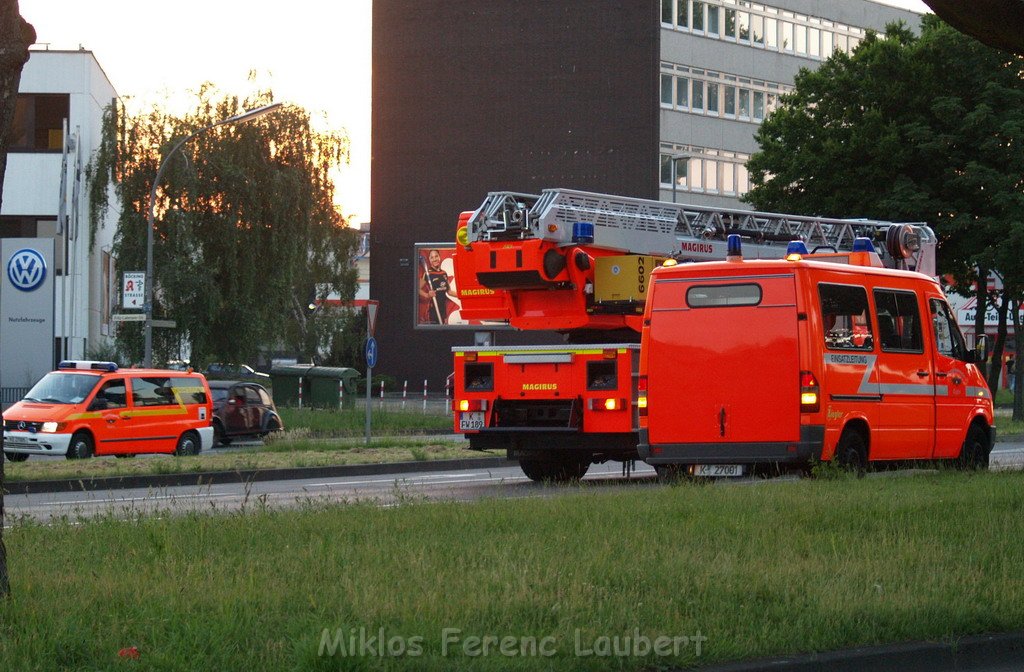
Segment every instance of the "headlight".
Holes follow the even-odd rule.
[[[53,433],[57,432],[59,427],[59,423],[55,422],[44,422],[41,427],[41,431],[45,433]]]

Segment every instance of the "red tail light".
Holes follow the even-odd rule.
[[[648,388],[648,378],[645,374],[638,377],[637,388],[637,403],[638,411],[640,416],[647,416],[648,410],[648,398],[647,394]]]
[[[800,372],[800,410],[804,413],[817,413],[820,409],[820,390],[818,382],[812,373],[807,371]]]

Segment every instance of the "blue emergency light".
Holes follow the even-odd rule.
[[[591,222],[575,222],[573,225],[573,234],[572,239],[574,243],[591,244],[594,242],[594,224]]]
[[[727,257],[742,256],[741,241],[741,236],[738,234],[730,234],[727,238]]]
[[[790,241],[787,247],[786,254],[787,258],[791,254],[808,255],[808,250],[804,242],[799,240]]]
[[[853,252],[869,252],[873,253],[876,251],[869,237],[856,237],[853,242]]]

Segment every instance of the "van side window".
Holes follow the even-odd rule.
[[[967,351],[966,344],[947,304],[937,299],[930,299],[930,305],[936,340],[936,347],[939,353],[945,356],[965,361]]]
[[[921,320],[916,296],[913,292],[879,289],[875,289],[873,293],[878,324],[878,338],[882,351],[893,352],[923,353],[923,346]]]
[[[695,285],[687,290],[686,299],[689,308],[699,308],[735,306],[755,306],[760,304],[762,297],[762,288],[756,284],[733,284],[731,285]]]
[[[167,377],[137,377],[132,379],[132,397],[134,406],[152,406],[172,404],[176,402],[168,384],[169,380]]]
[[[207,401],[206,392],[200,380],[196,378],[184,377],[175,377],[170,379],[170,386],[173,390],[175,402],[186,404],[205,404]]]
[[[866,290],[862,286],[840,285],[822,283],[818,285],[825,344],[827,348],[845,350],[873,350],[873,338],[869,316]]]
[[[107,408],[123,408],[127,406],[127,392],[124,379],[112,379],[105,382],[101,387],[97,393],[95,399],[104,399],[107,403]]]

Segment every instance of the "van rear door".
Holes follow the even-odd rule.
[[[792,273],[774,275],[674,278],[659,279],[651,314],[648,378],[649,399],[648,414],[649,439],[652,444],[673,443],[727,443],[799,441],[800,435],[799,398],[799,355],[795,279]]]

